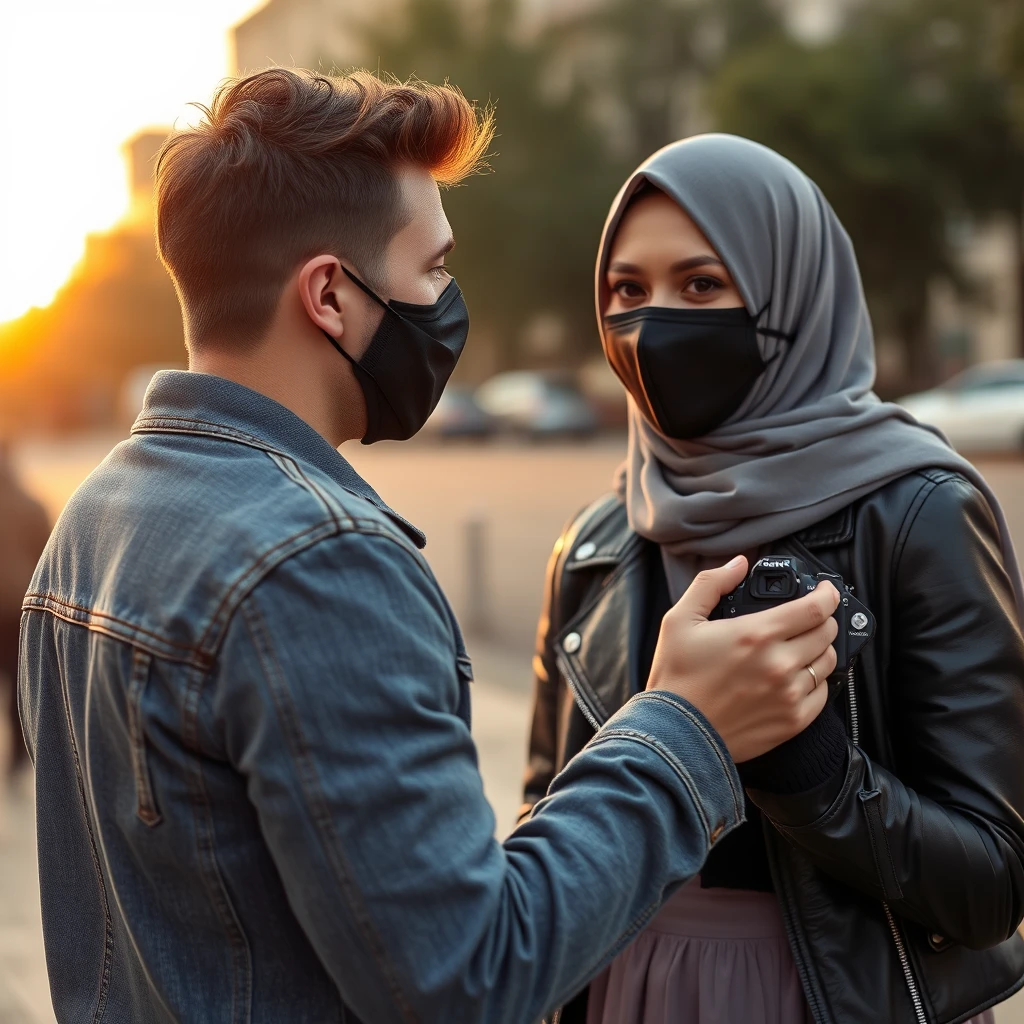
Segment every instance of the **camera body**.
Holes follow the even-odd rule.
[[[731,593],[723,597],[709,619],[726,619],[762,611],[796,599],[811,592],[824,580],[830,581],[839,592],[841,600],[834,614],[839,630],[833,645],[837,655],[835,675],[847,673],[853,660],[875,632],[875,619],[870,610],[853,596],[851,589],[838,574],[814,571],[798,558],[786,555],[770,555],[758,559],[746,579]]]

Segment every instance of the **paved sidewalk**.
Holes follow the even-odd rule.
[[[25,776],[6,796],[0,795],[0,1024],[53,1024],[44,960],[38,900],[38,881],[36,872],[33,804],[30,780]]]

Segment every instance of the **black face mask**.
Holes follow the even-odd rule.
[[[605,344],[608,361],[649,421],[666,436],[677,440],[703,437],[724,423],[741,405],[768,364],[761,356],[757,338],[758,333],[791,339],[780,332],[755,326],[758,320],[743,308],[688,309],[661,307],[646,307],[605,317]]]
[[[368,427],[361,443],[369,444],[382,440],[406,440],[419,431],[435,408],[465,346],[469,329],[468,309],[457,284],[453,278],[433,304],[413,304],[393,300],[388,304],[346,269],[345,274],[384,309],[384,315],[362,357],[356,360],[346,352],[332,335],[323,331],[331,343],[352,365],[366,402]]]

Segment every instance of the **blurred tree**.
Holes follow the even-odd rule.
[[[591,98],[591,106],[605,113],[604,122],[610,126],[616,148],[633,167],[666,144],[708,127],[701,94],[704,81],[722,62],[755,45],[782,38],[784,30],[776,5],[767,0],[605,0],[595,8],[554,23],[550,36],[562,53],[577,54],[575,74]]]
[[[999,68],[1006,80],[1009,93],[1009,107],[1015,131],[1015,139],[1018,149],[1024,146],[1024,5],[1018,0],[996,0],[997,5],[994,18],[997,37],[996,51],[999,61]],[[1021,350],[1024,355],[1024,177],[1018,167],[1010,167],[1007,187],[1015,193],[1018,230],[1018,278],[1019,310],[1021,321]]]
[[[721,127],[766,143],[790,158],[819,183],[855,242],[872,311],[881,326],[903,341],[910,384],[929,385],[935,377],[934,355],[927,334],[928,287],[935,277],[946,277],[963,292],[970,287],[957,265],[949,229],[952,218],[1006,212],[1020,219],[1024,154],[1011,126],[1008,83],[994,62],[992,7],[970,0],[869,0],[855,9],[839,38],[821,46],[806,46],[789,39],[773,39],[726,63],[711,86],[709,103]]]
[[[1024,137],[1024,6],[1017,0],[994,0],[997,4],[996,13],[996,21],[999,31],[999,40],[998,52],[1001,69],[1010,82],[1012,109],[1019,136]]]
[[[517,32],[517,4],[512,0],[486,0],[476,20],[467,18],[459,0],[407,0],[404,12],[385,27],[364,28],[365,63],[403,79],[414,75],[428,81],[451,80],[474,102],[496,104],[499,132],[493,157],[494,174],[486,174],[446,193],[445,206],[458,243],[448,262],[467,296],[478,342],[488,338],[499,347],[499,366],[522,363],[524,333],[538,316],[556,314],[565,327],[565,341],[555,359],[572,363],[597,350],[593,308],[593,265],[601,224],[624,172],[608,156],[604,139],[587,115],[579,89],[558,87],[549,74],[554,61],[550,40],[524,38]]]

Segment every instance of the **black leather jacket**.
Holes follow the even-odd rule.
[[[991,510],[974,487],[955,472],[928,470],[906,475],[815,526],[769,547],[842,575],[877,616],[878,628],[842,694],[851,749],[840,793],[827,807],[815,793],[785,796],[748,792],[763,814],[770,869],[804,991],[816,1024],[879,1022],[947,1024],[964,1021],[1024,986],[1024,942],[1016,932],[1024,911],[1024,648]],[[648,582],[657,548],[631,531],[619,500],[607,496],[576,517],[557,544],[551,562],[535,660],[536,696],[525,790],[527,809],[543,796],[554,774],[587,743],[594,730],[639,689]],[[562,1010],[562,1024],[578,1019],[582,999]]]

